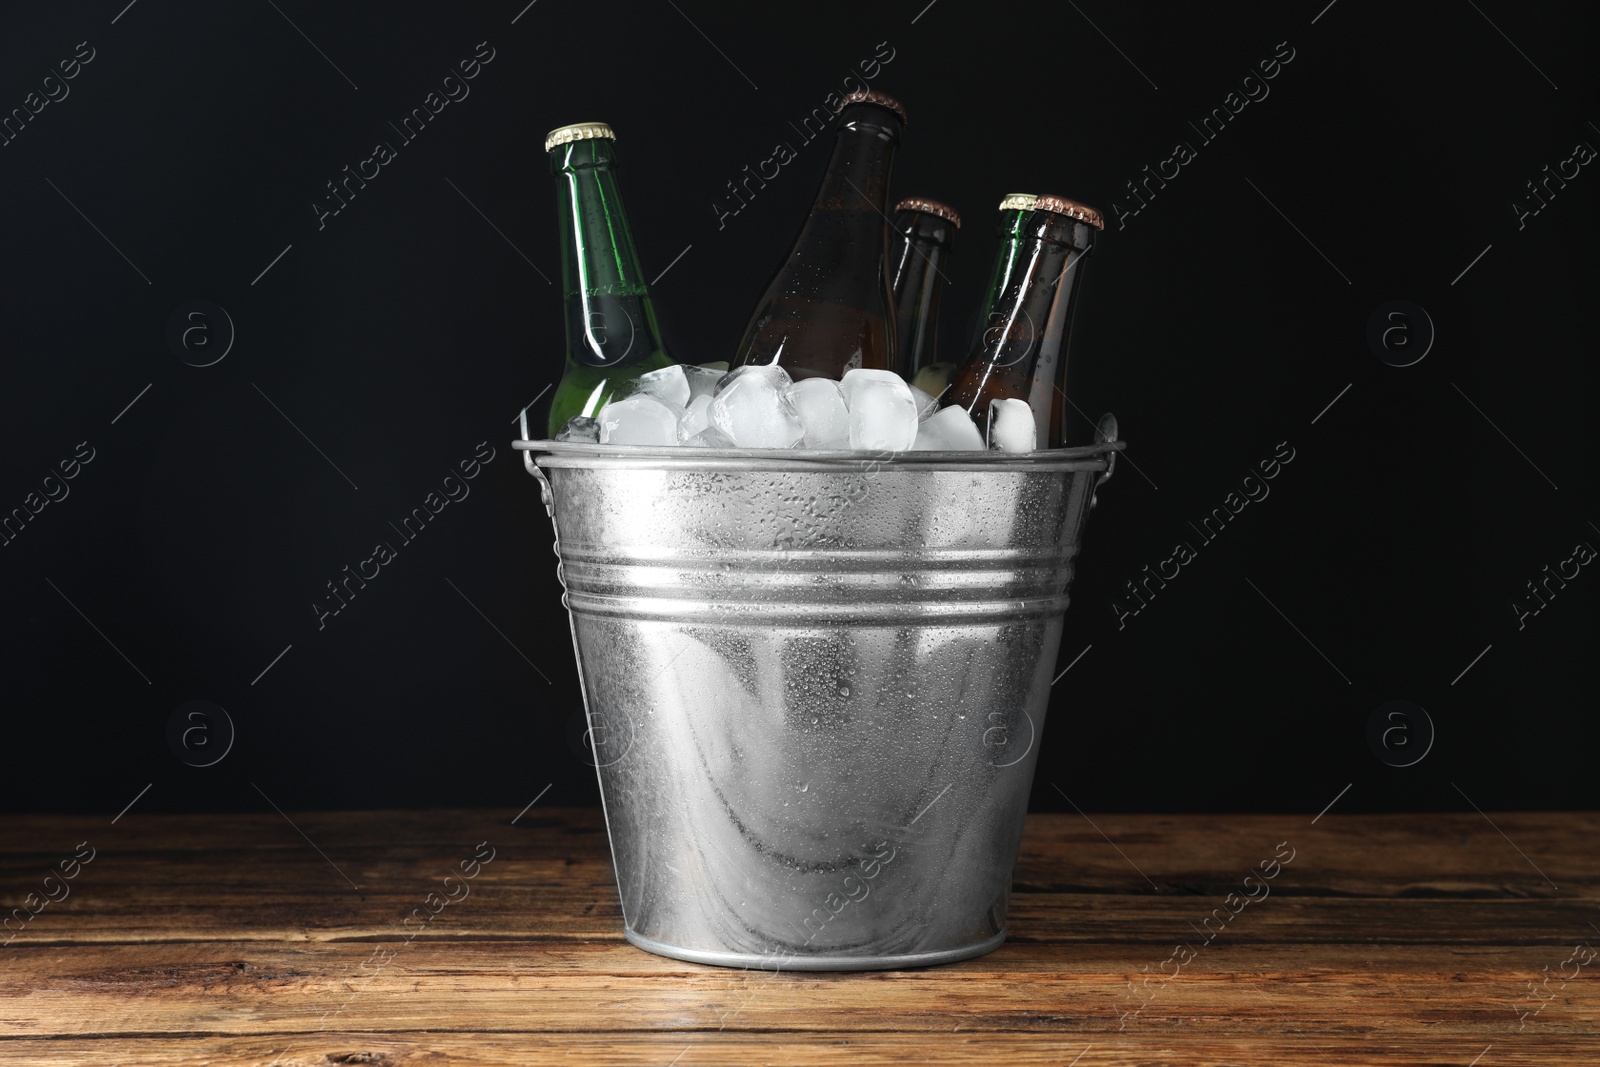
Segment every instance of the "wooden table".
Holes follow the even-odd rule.
[[[1301,816],[1031,816],[1016,877],[1007,945],[981,960],[908,972],[815,975],[719,969],[655,957],[626,944],[599,813],[533,808],[512,825],[513,811],[388,812],[164,816],[6,818],[0,831],[0,898],[6,909],[54,895],[0,949],[0,1063],[38,1065],[623,1064],[845,1064],[1166,1065],[1547,1065],[1600,1063],[1600,960],[1577,945],[1600,946],[1600,814]],[[1261,863],[1294,854],[1266,878]],[[75,877],[45,881],[64,862]]]

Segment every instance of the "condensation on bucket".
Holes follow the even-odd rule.
[[[945,962],[987,952],[1003,941],[1007,901],[1080,533],[1097,477],[1105,478],[1118,442],[1112,429],[1097,446],[1002,459],[933,453],[873,460],[805,452],[761,454],[525,442],[552,515],[628,938],[649,951],[700,962],[793,970],[869,969]]]

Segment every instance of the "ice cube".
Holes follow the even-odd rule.
[[[1010,453],[1022,453],[1034,451],[1037,445],[1037,429],[1032,409],[1027,402],[1017,399],[1002,399],[991,402],[989,424],[989,449]]]
[[[806,428],[802,447],[825,449],[844,449],[849,447],[849,415],[839,383],[827,378],[815,377],[789,385],[786,395]]]
[[[847,406],[853,406],[855,391],[866,382],[880,382],[892,387],[896,385],[909,396],[909,387],[897,373],[890,371],[863,369],[858,368],[846,372],[840,384]]]
[[[684,366],[683,370],[689,385],[690,402],[703,395],[708,397],[714,395],[717,384],[726,373],[726,363],[696,366]]]
[[[729,437],[737,448],[792,448],[804,438],[805,427],[785,393],[791,381],[787,373],[776,366],[745,366],[736,369],[723,379],[709,409],[710,424]]]
[[[639,393],[654,396],[668,404],[681,409],[688,404],[691,394],[691,387],[684,366],[676,364],[650,371],[636,378],[628,395]]]
[[[940,410],[919,424],[913,450],[985,450],[984,438],[964,408],[952,405]]]
[[[733,440],[713,426],[708,426],[683,442],[686,447],[732,448],[735,447]]]
[[[918,408],[919,420],[925,420],[932,416],[939,406],[937,397],[912,384],[910,389]]]
[[[718,394],[734,382],[748,376],[770,379],[779,390],[792,384],[792,379],[783,368],[773,365],[748,365],[739,367],[727,372],[720,377],[715,388]]]
[[[709,409],[713,398],[708,395],[700,395],[692,399],[683,415],[679,419],[676,432],[679,441],[684,442],[707,428],[709,424]]]
[[[622,399],[609,402],[601,408],[598,417],[601,443],[633,445],[676,445],[678,441],[676,431],[679,415],[678,410],[654,395],[637,392]]]
[[[891,372],[879,372],[857,370],[847,373],[843,386],[848,386],[855,375],[888,375],[855,380],[853,391],[846,393],[849,409],[849,445],[853,449],[879,451],[903,451],[911,448],[916,438],[919,420],[916,402],[906,383]]]
[[[556,436],[557,441],[566,442],[598,443],[600,439],[600,430],[598,421],[591,417],[579,415],[569,419]]]

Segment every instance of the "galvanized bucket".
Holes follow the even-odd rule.
[[[930,965],[982,955],[1003,943],[1009,890],[1054,670],[1079,537],[1097,485],[1110,477],[1121,441],[1108,414],[1092,446],[1005,456],[913,451],[891,455],[796,450],[744,451],[517,441],[551,514],[628,941],[653,953],[706,964],[798,970],[866,970]]]

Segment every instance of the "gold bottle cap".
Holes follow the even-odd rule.
[[[1026,211],[1033,210],[1038,199],[1037,194],[1009,193],[1001,200],[998,210],[1003,211],[1013,210]]]
[[[1099,212],[1091,207],[1063,197],[1045,195],[1038,197],[1033,207],[1035,211],[1049,211],[1065,215],[1080,220],[1100,230],[1104,229],[1103,217]]]
[[[601,138],[615,140],[617,135],[608,124],[594,122],[567,125],[552,131],[546,136],[543,149],[548,152],[559,146],[577,141]]]
[[[866,103],[875,105],[894,112],[899,118],[902,124],[908,123],[906,109],[900,102],[886,94],[871,90],[861,90],[851,93],[843,99],[839,110],[854,103]]]
[[[894,211],[914,211],[935,216],[950,222],[959,230],[961,224],[959,214],[952,208],[947,205],[937,201],[920,198],[907,198],[896,204]]]

